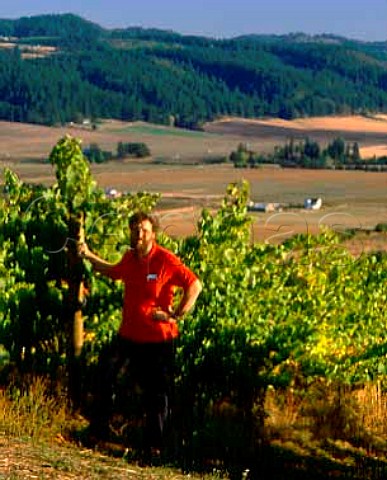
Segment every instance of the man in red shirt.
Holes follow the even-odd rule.
[[[156,234],[157,226],[154,217],[139,211],[131,217],[129,223],[131,239],[131,247],[117,264],[111,264],[90,251],[86,244],[79,244],[78,251],[80,256],[90,261],[96,271],[115,280],[124,281],[124,296],[122,322],[108,359],[104,363],[100,376],[100,385],[95,414],[91,426],[94,433],[102,435],[107,433],[112,404],[112,399],[115,380],[120,369],[128,361],[132,373],[143,390],[146,416],[146,429],[145,442],[147,448],[156,447],[161,449],[165,425],[170,407],[168,401],[169,381],[173,368],[174,353],[173,342],[178,336],[178,328],[176,320],[182,317],[192,309],[202,288],[200,281],[174,254],[156,243]],[[182,295],[179,304],[173,309],[176,288],[182,288]]]

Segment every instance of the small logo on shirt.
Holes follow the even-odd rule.
[[[147,275],[147,281],[157,281],[158,275],[155,273],[151,273]]]

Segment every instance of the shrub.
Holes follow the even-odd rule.
[[[117,158],[123,158],[127,156],[133,156],[139,158],[143,158],[151,155],[150,149],[146,144],[141,142],[127,143],[119,142],[117,146]]]
[[[375,228],[375,231],[378,232],[387,232],[387,223],[378,223]]]

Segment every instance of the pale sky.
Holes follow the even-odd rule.
[[[232,37],[245,34],[283,34],[297,32],[312,34],[330,33],[364,41],[387,41],[387,0],[200,0],[15,0],[0,0],[0,18],[13,18],[50,13],[74,13],[107,28],[138,26],[173,30],[183,34],[201,35],[218,38]]]

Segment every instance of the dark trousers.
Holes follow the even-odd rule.
[[[142,392],[142,402],[146,418],[146,422],[144,439],[145,447],[162,447],[168,418],[171,406],[171,395],[173,380],[174,352],[174,342],[150,343],[137,343],[117,337],[101,356],[98,372],[96,399],[92,422],[107,426],[112,412],[113,402],[113,396],[115,389],[118,375],[123,369],[130,374],[131,385],[138,384]]]

